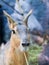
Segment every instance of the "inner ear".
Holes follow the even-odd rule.
[[[12,31],[17,24],[9,14],[5,11],[3,11],[6,16],[7,16],[9,27]]]

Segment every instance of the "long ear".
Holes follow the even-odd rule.
[[[12,31],[16,25],[16,23],[9,14],[5,11],[2,12],[7,16],[7,17],[9,25],[9,27]]]
[[[30,10],[28,14],[27,14],[23,20],[23,21],[27,27],[27,25],[28,19],[31,14],[32,14],[32,10]]]

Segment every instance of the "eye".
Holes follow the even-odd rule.
[[[13,34],[17,33],[15,31],[15,30],[12,30]]]

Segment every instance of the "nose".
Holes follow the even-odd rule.
[[[29,46],[31,44],[29,43],[22,43],[22,46],[26,47],[24,46]]]

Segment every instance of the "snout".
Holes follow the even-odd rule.
[[[28,46],[31,44],[29,43],[22,43],[22,45],[23,47]]]

